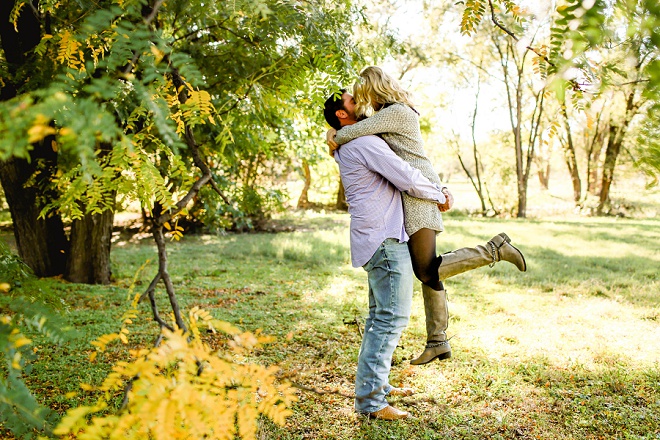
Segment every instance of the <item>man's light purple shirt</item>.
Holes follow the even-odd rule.
[[[404,214],[400,191],[405,192],[414,197],[425,199],[438,203],[445,203],[446,199],[439,186],[426,179],[418,169],[414,168],[396,155],[382,139],[376,136],[363,136],[345,144],[334,153],[334,157],[339,166],[341,176],[351,217],[350,232],[350,241],[352,265],[358,267],[365,265],[386,238],[393,238],[405,243],[409,238],[404,229]]]

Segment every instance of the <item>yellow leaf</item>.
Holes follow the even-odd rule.
[[[56,130],[48,125],[50,122],[49,118],[42,114],[38,114],[35,119],[34,125],[28,129],[28,143],[35,143],[40,141],[47,136],[56,133]]]
[[[162,60],[164,56],[164,52],[157,48],[156,46],[152,45],[150,49],[155,58],[155,64],[158,64]]]
[[[19,348],[25,345],[27,345],[31,343],[31,340],[28,339],[24,337],[21,337],[14,341],[13,345],[17,348]]]
[[[95,350],[89,357],[89,361],[92,362],[95,360],[98,354],[97,350],[96,352]]]
[[[11,285],[7,283],[0,283],[0,292],[7,292],[11,289]]]
[[[59,135],[62,136],[70,136],[74,133],[73,130],[67,127],[62,127],[59,131]]]
[[[20,370],[21,368],[20,362],[21,358],[21,356],[20,352],[17,352],[14,356],[12,362],[12,368],[14,368],[16,370]]]
[[[75,425],[77,425],[80,421],[84,420],[85,416],[88,414],[99,410],[100,408],[96,407],[86,406],[80,406],[82,407],[75,408],[68,410],[66,416],[61,420],[59,424],[53,432],[57,435],[65,435],[72,431]]]
[[[231,335],[239,334],[241,331],[236,327],[229,323],[225,321],[216,320],[212,320],[209,324],[215,329]]]
[[[79,49],[81,45],[70,32],[67,30],[60,34],[60,38],[58,52],[56,58],[59,62],[66,65],[71,68],[79,68],[80,70],[84,70],[83,55]],[[72,76],[68,72],[66,76]]]
[[[25,2],[21,2],[13,6],[15,7],[11,10],[9,20],[10,23],[13,23],[15,32],[18,32],[18,21],[22,7],[25,5]]]

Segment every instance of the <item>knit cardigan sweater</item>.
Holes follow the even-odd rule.
[[[342,127],[336,134],[335,141],[341,145],[361,136],[370,135],[378,135],[382,137],[396,154],[412,166],[420,170],[424,176],[434,183],[443,186],[429,159],[425,156],[418,115],[412,108],[404,104],[396,103],[382,109],[370,117],[351,125]],[[432,229],[438,232],[443,231],[442,217],[436,203],[415,198],[403,193],[403,200],[405,215],[405,225],[406,231],[410,236],[422,228]]]

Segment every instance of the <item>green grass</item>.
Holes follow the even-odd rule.
[[[412,419],[394,423],[371,421],[355,415],[351,398],[360,334],[367,298],[365,271],[349,267],[348,216],[341,214],[304,214],[280,220],[299,229],[291,233],[212,236],[190,236],[169,245],[170,271],[183,307],[203,306],[215,316],[252,331],[259,329],[277,337],[277,341],[251,354],[249,361],[281,367],[283,378],[327,393],[299,392],[300,399],[284,428],[262,420],[260,439],[659,439],[660,431],[660,220],[558,218],[551,220],[487,220],[451,215],[446,218],[446,230],[437,241],[441,251],[482,242],[505,230],[525,253],[530,270],[524,274],[503,263],[448,280],[453,358],[417,368],[408,362],[422,350],[424,339],[424,316],[418,282],[411,321],[394,356],[390,383],[414,387],[419,393],[392,401],[396,407],[410,411]],[[65,397],[68,391],[77,391],[79,382],[99,384],[113,361],[125,358],[126,347],[116,346],[99,362],[89,364],[90,341],[104,333],[118,331],[121,314],[128,308],[129,289],[137,272],[136,292],[144,291],[156,269],[155,248],[149,239],[117,242],[112,253],[114,284],[110,286],[72,285],[56,279],[32,281],[0,298],[0,312],[13,295],[40,297],[56,305],[78,334],[72,342],[56,348],[35,337],[36,356],[26,382],[43,403],[60,412],[92,400],[89,394]],[[141,318],[132,325],[131,347],[151,345],[158,332],[145,303]],[[163,289],[158,290],[160,311],[169,310]]]

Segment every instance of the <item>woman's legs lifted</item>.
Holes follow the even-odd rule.
[[[506,234],[502,233],[495,236],[484,245],[479,245],[473,248],[463,248],[437,256],[435,243],[436,231],[429,229],[420,229],[410,237],[408,244],[415,275],[423,283],[422,288],[425,310],[427,337],[427,344],[423,353],[417,358],[412,360],[410,364],[417,365],[424,364],[436,359],[440,360],[449,358],[451,354],[451,349],[447,340],[446,331],[448,324],[448,312],[446,294],[442,281],[455,275],[503,260],[512,263],[521,271],[526,271],[526,262],[522,253],[516,248],[510,244],[510,239]]]

